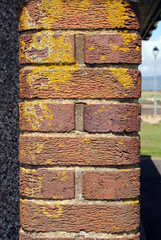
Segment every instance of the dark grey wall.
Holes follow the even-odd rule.
[[[0,209],[0,240],[18,240],[19,220],[19,206],[18,183],[19,170],[18,157],[18,137],[19,133],[18,116],[18,104],[19,100],[18,96],[19,92],[18,87],[18,72],[19,68],[18,63],[18,27],[19,4],[20,0],[0,0],[0,141]]]

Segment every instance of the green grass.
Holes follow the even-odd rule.
[[[142,95],[139,101],[141,103],[153,103],[154,99],[154,92],[152,91],[144,91],[143,89],[142,94]],[[161,90],[157,91],[157,101],[160,102],[161,102]]]
[[[160,158],[161,160],[161,122],[157,124],[153,124],[147,123],[142,121],[141,132],[140,131],[141,141],[141,155],[150,155],[154,158]]]

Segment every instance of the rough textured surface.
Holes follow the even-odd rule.
[[[75,127],[75,108],[74,104],[55,104],[51,102],[49,102],[37,100],[38,101],[28,102],[24,102],[20,103],[20,128],[21,130],[46,132],[68,132],[72,131]]]
[[[73,240],[76,238],[67,238],[61,237],[63,238],[53,237],[49,237],[51,238],[47,237],[37,237],[39,238],[30,236],[30,234],[24,234],[20,233],[20,235],[19,240]]]
[[[83,240],[83,238],[121,238],[136,233],[139,225],[139,203],[138,199],[139,189],[139,171],[136,165],[139,161],[139,138],[135,132],[140,129],[140,106],[136,101],[140,94],[140,75],[136,64],[140,63],[140,48],[141,42],[138,33],[139,24],[137,11],[132,7],[138,4],[132,4],[127,1],[115,0],[37,0],[24,2],[20,15],[20,31],[22,30],[20,38],[20,63],[23,64],[20,73],[20,93],[23,100],[20,104],[20,125],[22,132],[20,139],[20,161],[22,165],[20,175],[20,190],[22,195],[20,213],[21,217],[21,233],[27,232],[27,237],[42,238],[73,238],[77,240]]]
[[[68,165],[66,166],[75,165],[106,165],[125,165],[138,163],[140,159],[140,141],[138,137],[118,137],[114,138],[98,137],[90,136],[92,137],[56,137],[49,135],[48,136],[40,134],[34,135],[28,134],[20,135],[19,148],[19,159],[21,163],[37,165]]]
[[[86,29],[115,28],[139,29],[139,20],[138,3],[124,3],[120,0],[112,0],[114,1],[106,0],[97,0],[75,1],[68,0],[66,1],[44,0],[42,1],[34,1],[28,2],[22,10],[20,16],[20,20],[19,27],[20,31],[24,30],[35,29],[81,29]]]
[[[139,205],[138,201],[126,203],[127,202],[116,204],[117,203],[103,204],[67,204],[38,202],[34,201],[25,200],[21,200],[20,205],[21,206],[20,213],[20,219],[22,228],[27,231],[43,232],[52,231],[60,231],[75,232],[79,232],[80,230],[88,232],[92,231],[97,232],[117,233],[125,231],[130,232],[128,231],[135,230],[139,225]]]
[[[20,98],[36,98],[34,97],[42,98],[102,98],[106,99],[113,98],[139,98],[141,93],[141,75],[139,71],[135,70],[129,70],[125,68],[114,68],[104,69],[98,68],[88,69],[81,69],[76,65],[74,66],[53,66],[49,67],[45,66],[25,67],[20,71]]]
[[[18,69],[19,71],[18,62],[18,32],[17,30],[18,26],[19,0],[1,0],[0,3],[0,71],[0,143],[0,189],[0,240],[18,240],[19,220],[19,204],[18,181],[19,175],[18,152],[18,136],[19,132],[18,127],[18,103],[19,99],[18,92]]]
[[[94,172],[87,171],[82,173],[82,194],[85,199],[119,199],[134,198],[138,196],[139,194],[140,184],[139,180],[140,174],[140,170],[138,169],[128,169],[130,170],[125,169],[125,170],[102,172],[104,171],[97,172],[93,171]]]
[[[52,31],[43,31],[32,34],[25,34],[20,36],[19,41],[19,51],[20,59],[19,57],[20,64],[35,63],[74,63],[75,61],[75,37],[74,35],[62,34],[56,34]]]
[[[73,171],[68,171],[64,170],[64,171],[48,169],[32,169],[21,168],[20,173],[20,192],[21,196],[25,196],[29,198],[33,198],[54,199],[70,199],[74,198],[75,194],[75,175]],[[39,150],[41,151],[41,147]]]
[[[69,238],[63,237],[34,237],[32,236],[28,233],[24,233],[20,232],[19,240],[75,240],[75,238],[70,238],[68,237]]]
[[[95,104],[91,104],[89,105],[85,105],[84,108],[84,130],[88,132],[111,132],[109,131],[116,132],[126,132],[139,131],[140,129],[140,124],[141,106],[137,104],[113,104],[105,105]]]
[[[48,234],[47,232],[47,236],[42,236],[45,234],[41,234],[41,236],[41,238],[39,232],[37,235],[35,232],[34,237],[32,233],[27,233],[21,230],[20,233],[20,240],[75,240],[73,239],[78,240],[140,240],[140,235],[139,233],[135,235],[131,234],[125,237],[126,236],[119,236],[117,237],[116,235],[112,237],[108,237],[100,238],[98,236],[94,236],[94,233],[92,237],[84,237],[84,236],[79,234],[74,237],[66,237],[64,233],[63,236],[63,237],[53,236],[58,234]]]
[[[141,64],[141,37],[135,34],[124,31],[125,32],[120,32],[117,34],[97,35],[93,35],[85,36],[84,39],[84,45],[85,43],[84,50],[84,58],[85,63],[93,64],[110,63],[124,63],[137,64]]]
[[[138,232],[138,234],[131,236],[127,237],[123,237],[119,236],[118,238],[85,238],[82,240],[140,240],[140,235]]]

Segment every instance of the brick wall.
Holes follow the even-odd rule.
[[[71,239],[90,240],[94,239],[117,240],[139,240],[139,234],[139,180],[140,170],[138,166],[140,141],[137,132],[140,128],[140,106],[137,101],[140,96],[141,77],[137,67],[141,62],[141,40],[139,33],[138,5],[134,3],[123,2],[118,0],[110,1],[101,0],[55,1],[43,0],[39,1],[29,1],[23,6],[20,16],[19,29],[21,33],[20,40],[20,63],[22,67],[20,71],[20,95],[22,99],[20,106],[20,127],[22,131],[19,143],[21,168],[20,173],[20,188],[21,200],[20,217],[21,225],[20,240],[50,240]]]

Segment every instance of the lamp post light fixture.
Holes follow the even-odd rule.
[[[156,94],[157,89],[157,85],[156,72],[156,57],[157,57],[159,53],[159,49],[156,47],[153,48],[154,62],[154,115],[157,115],[157,92]]]

